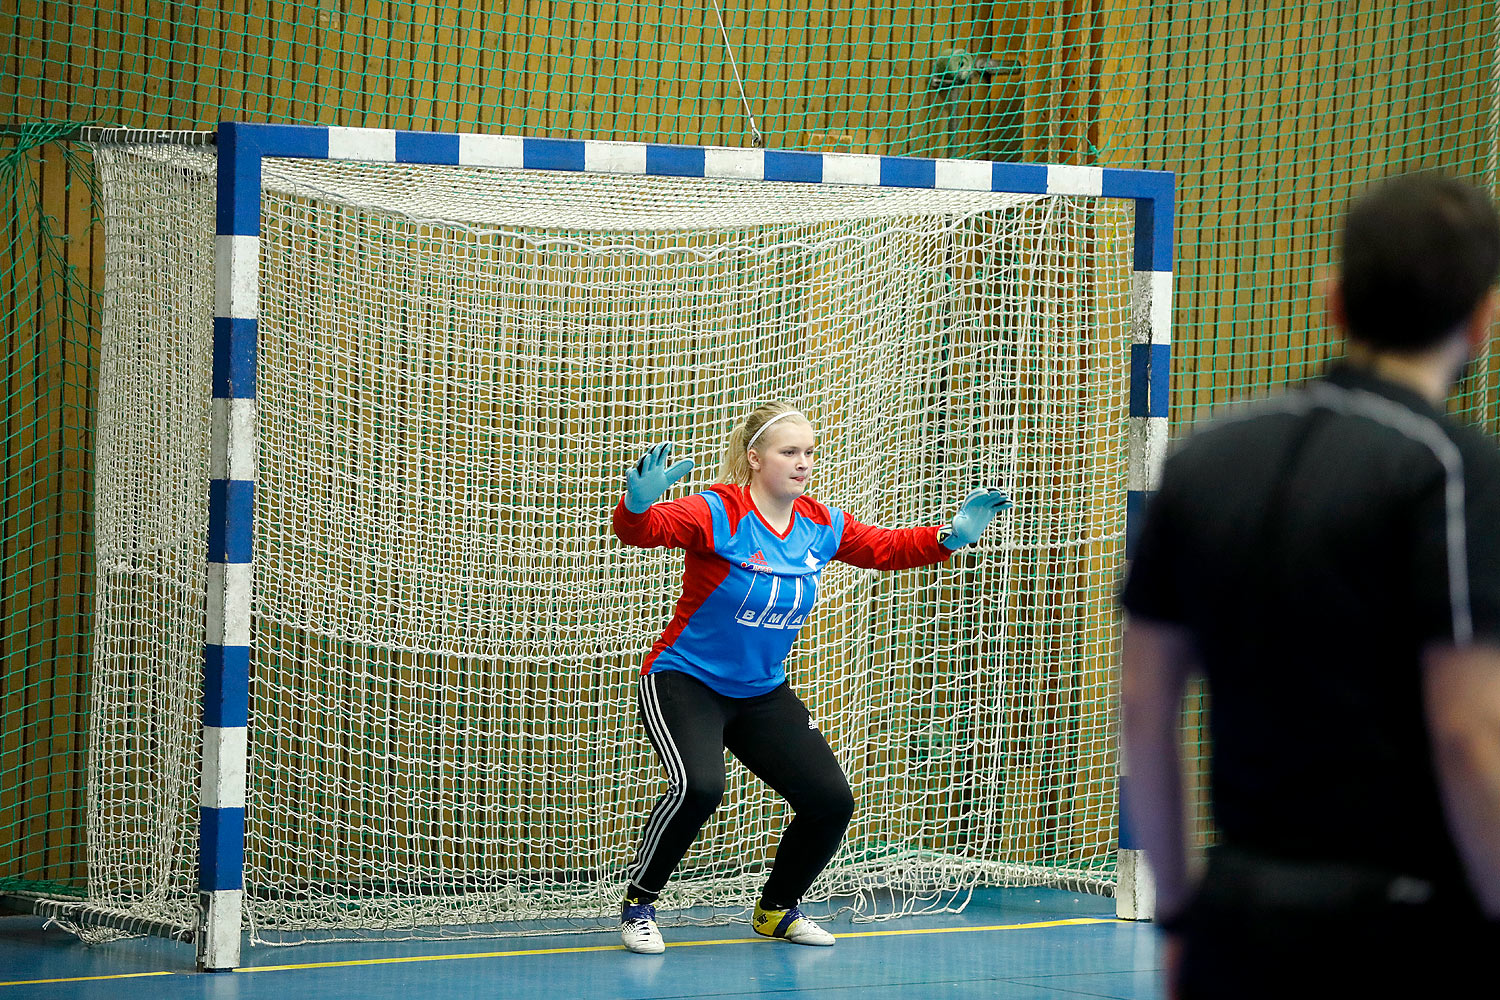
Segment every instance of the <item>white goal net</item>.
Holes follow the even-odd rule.
[[[858,806],[844,846],[810,893],[810,913],[845,907],[873,917],[960,906],[973,886],[1038,883],[1107,889],[1114,880],[1118,626],[1113,594],[1124,545],[1132,220],[1130,203],[1090,198],[320,161],[266,160],[262,219],[253,624],[244,872],[245,912],[258,941],[285,942],[370,928],[427,936],[611,924],[640,828],[665,783],[635,714],[640,661],[668,619],[681,580],[681,553],[623,547],[609,529],[626,465],[664,440],[699,467],[671,496],[708,486],[733,423],[762,401],[792,400],[818,428],[820,461],[809,493],[878,526],[942,523],[974,485],[1001,485],[1018,505],[976,546],[941,566],[884,574],[832,564],[787,669],[848,773]],[[98,145],[107,272],[97,451],[98,604],[90,766],[90,896],[96,904],[155,919],[190,921],[194,903],[213,302],[213,152],[175,147]],[[788,816],[782,801],[731,761],[725,798],[660,901],[664,921],[728,919],[752,906]]]

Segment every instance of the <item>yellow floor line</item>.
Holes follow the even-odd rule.
[[[152,971],[137,973],[104,975],[48,979],[20,981],[0,981],[0,987],[68,983],[139,978],[169,976],[179,974],[169,971]]]
[[[255,973],[465,960],[590,953],[624,950],[621,944],[436,955],[406,956],[368,959],[236,968],[234,973]],[[918,928],[840,933],[835,937],[843,939],[930,934],[970,933],[1048,928],[1122,922],[1112,918],[1069,918],[1060,920],[998,925],[936,928]],[[0,987],[147,977],[184,974],[166,971],[58,979],[0,982]],[[667,944],[668,949],[769,942],[768,938],[758,936],[754,938],[741,938],[675,942]]]

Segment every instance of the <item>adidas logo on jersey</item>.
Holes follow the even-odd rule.
[[[758,573],[772,573],[773,571],[769,565],[768,561],[761,550],[757,550],[748,560],[743,561],[739,564],[741,568],[751,570]]]

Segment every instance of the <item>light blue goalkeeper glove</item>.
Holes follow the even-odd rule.
[[[685,459],[669,467],[666,464],[671,455],[672,444],[662,443],[653,447],[633,466],[626,472],[627,486],[625,507],[633,513],[643,513],[676,482],[688,474],[694,466],[693,459]]]
[[[995,488],[981,488],[973,491],[963,501],[948,527],[939,531],[939,541],[952,551],[975,543],[996,513],[1014,506],[1003,492]]]

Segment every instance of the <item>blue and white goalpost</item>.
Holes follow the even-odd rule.
[[[1118,575],[1166,448],[1171,346],[1173,176],[1153,171],[226,122],[191,164],[139,146],[99,153],[106,199],[127,205],[104,229],[116,290],[107,295],[100,462],[110,468],[100,498],[102,593],[96,662],[96,756],[99,906],[196,933],[200,968],[235,968],[246,926],[262,941],[373,928],[450,936],[457,926],[617,916],[619,877],[659,777],[633,717],[633,677],[676,591],[681,555],[611,547],[606,524],[628,460],[661,439],[699,460],[687,492],[709,484],[729,425],[759,401],[795,400],[823,437],[817,495],[877,525],[936,523],[977,483],[1004,486],[1018,505],[976,548],[940,567],[879,577],[831,565],[793,657],[793,681],[844,762],[860,808],[845,844],[811,894],[868,918],[961,907],[975,885],[1047,883],[1115,892],[1121,917],[1152,916],[1151,879],[1129,828],[1128,776],[1118,775]],[[725,803],[660,906],[734,908],[752,899],[784,815],[776,796],[733,768]],[[167,818],[154,864],[141,867],[132,781],[197,771],[196,817]],[[175,723],[174,755],[142,770],[139,745],[118,739],[147,709],[201,691],[201,726]],[[150,241],[175,243],[170,254],[110,253],[109,241],[159,211]],[[166,580],[181,592],[182,613],[143,629]],[[190,646],[201,648],[201,675],[154,681]],[[196,880],[196,900],[186,888],[145,886],[147,866]],[[183,218],[214,218],[213,250]],[[191,796],[139,795],[164,814]]]

